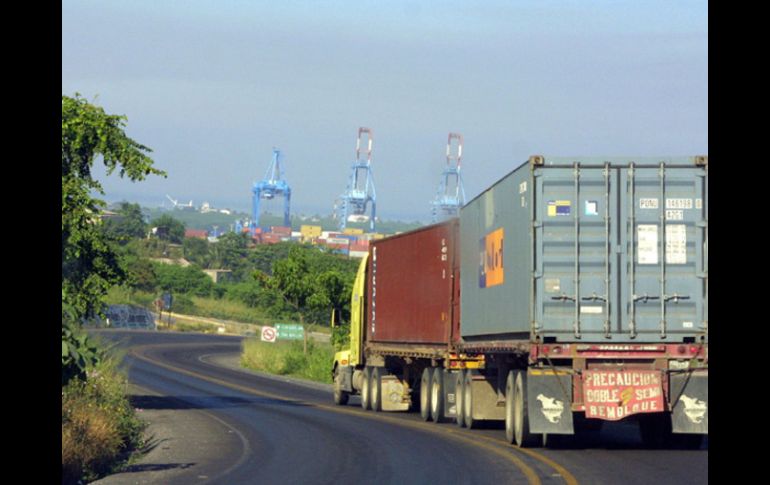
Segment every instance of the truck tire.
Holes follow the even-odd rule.
[[[364,410],[370,409],[370,403],[371,375],[371,368],[367,366],[363,372],[363,377],[361,393],[361,405]]]
[[[515,379],[516,371],[509,371],[506,379],[505,398],[505,431],[506,441],[509,443],[515,443],[514,422]]]
[[[350,393],[346,391],[342,390],[342,371],[341,373],[338,366],[334,373],[334,403],[337,405],[346,405],[348,402]]]
[[[529,430],[528,407],[527,385],[526,381],[527,377],[526,371],[516,371],[515,382],[513,408],[513,431],[515,444],[521,448],[533,447],[542,439],[542,435],[532,434]]]
[[[672,433],[671,441],[673,445],[676,449],[687,450],[697,450],[701,448],[703,441],[705,435],[699,434],[680,434]]]
[[[465,426],[464,414],[464,383],[465,371],[461,370],[456,374],[455,387],[456,417],[456,421],[457,426],[461,428]]]
[[[639,415],[638,420],[639,430],[642,441],[645,448],[654,449],[660,449],[671,443],[671,429],[670,416],[666,413],[651,413],[649,414],[643,414]]]
[[[469,370],[464,373],[463,386],[463,419],[465,427],[469,429],[474,429],[475,423],[473,417],[473,403],[472,380],[472,371]]]
[[[431,417],[431,386],[433,369],[430,367],[426,367],[423,371],[420,384],[420,412],[421,416],[424,421],[430,421]]]
[[[444,422],[444,393],[443,368],[437,368],[432,371],[431,388],[431,418],[436,423]]]
[[[374,367],[371,373],[371,382],[370,389],[371,397],[370,395],[371,408],[374,412],[378,412],[382,410],[381,377],[384,369],[378,367]]]

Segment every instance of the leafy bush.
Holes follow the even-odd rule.
[[[200,269],[195,266],[182,267],[182,266],[158,263],[154,263],[155,274],[157,275],[157,281],[159,288],[176,294],[181,293],[189,293],[199,296],[206,296],[211,294],[214,284],[210,277]]]
[[[127,379],[117,369],[119,359],[115,357],[105,357],[93,367],[89,366],[86,380],[74,379],[62,388],[62,483],[80,483],[93,480],[117,470],[127,461],[130,452],[142,446],[142,436],[145,425],[136,415],[126,396]]]
[[[86,333],[82,331],[74,321],[74,309],[63,302],[62,313],[61,343],[62,387],[74,379],[79,380],[85,380],[88,368],[98,365],[103,356],[103,352],[97,345]]]

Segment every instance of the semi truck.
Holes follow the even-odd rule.
[[[438,422],[455,418],[454,380],[444,371],[480,367],[481,356],[468,357],[457,351],[456,346],[459,340],[459,219],[453,219],[405,233],[371,242],[367,256],[362,259],[354,283],[351,300],[350,348],[336,354],[333,366],[334,399],[337,404],[346,404],[351,393],[360,395],[362,408],[376,411],[403,411],[419,408],[422,419]]]
[[[504,422],[506,440],[520,447],[547,445],[555,435],[570,435],[584,428],[597,428],[605,421],[637,421],[643,442],[651,447],[668,446],[699,447],[708,429],[708,156],[651,158],[558,158],[534,156],[460,208],[458,271],[452,274],[459,293],[453,293],[454,322],[447,350],[463,364],[455,365],[452,358],[424,360],[423,366],[439,384],[426,396],[396,374],[404,392],[418,394],[429,406],[451,402],[451,416],[458,426],[473,428],[486,419]],[[355,361],[335,360],[336,373],[358,374],[357,380],[338,379],[341,392],[362,392],[362,402],[371,399],[373,373],[391,372],[386,360],[368,359],[366,347],[377,348],[364,330],[350,345],[364,350]],[[366,300],[374,292],[373,246],[368,264],[361,267],[354,296],[360,297],[358,319],[351,326],[379,326],[379,307]],[[376,262],[377,292],[386,291],[383,286],[398,283],[403,294],[416,291],[410,274],[381,260]],[[428,301],[402,300],[401,313],[413,315]],[[421,321],[411,323],[397,336],[407,342],[420,332]],[[405,262],[413,248],[404,247],[395,258]],[[386,283],[389,271],[394,271],[394,283]]]

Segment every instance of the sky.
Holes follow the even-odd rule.
[[[79,94],[109,112],[127,116],[126,134],[150,148],[157,167],[168,172],[168,178],[152,177],[136,184],[98,171],[109,200],[132,200],[148,206],[171,205],[166,197],[250,212],[253,184],[264,176],[275,148],[282,150],[285,178],[292,189],[292,212],[330,214],[335,200],[347,188],[359,126],[373,130],[372,171],[377,193],[377,215],[383,219],[430,220],[430,206],[446,163],[447,133],[463,133],[462,175],[468,201],[535,154],[558,156],[687,156],[708,154],[708,1],[541,0],[431,1],[249,1],[62,0],[62,95]]]

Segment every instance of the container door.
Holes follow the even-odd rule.
[[[621,278],[628,283],[623,286],[622,298],[624,305],[622,332],[631,338],[643,341],[653,340],[679,342],[685,338],[705,335],[707,331],[707,300],[706,277],[707,245],[706,168],[661,166],[632,166],[622,171],[625,187],[623,213],[626,217],[623,244],[626,249]]]
[[[536,272],[534,316],[541,332],[558,335],[560,339],[573,339],[596,340],[610,334],[612,330],[611,322],[618,319],[618,265],[616,255],[618,244],[618,196],[619,172],[608,165],[583,166],[576,162],[570,167],[565,166],[544,168],[535,172],[535,184],[537,201],[534,245]]]

